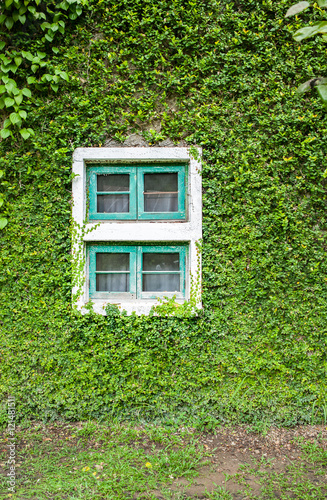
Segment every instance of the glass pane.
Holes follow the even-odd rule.
[[[96,271],[129,271],[129,253],[96,253]]]
[[[143,271],[180,271],[179,257],[179,253],[143,253]]]
[[[155,174],[144,174],[144,189],[145,193],[150,192],[178,192],[178,173],[157,173]]]
[[[129,213],[129,194],[119,194],[115,195],[97,195],[97,213]]]
[[[96,274],[96,291],[117,292],[129,292],[129,274]]]
[[[159,174],[144,174],[144,212],[178,212],[178,173],[161,173]]]
[[[97,191],[107,192],[114,191],[129,191],[129,174],[108,174],[106,175],[97,175]]]
[[[144,212],[178,212],[178,194],[170,194],[144,194]]]
[[[143,274],[143,285],[142,290],[148,292],[176,292],[180,291],[180,274],[158,274],[154,275],[148,274]]]

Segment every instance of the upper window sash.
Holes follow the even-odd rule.
[[[89,220],[102,220],[115,219],[124,220],[137,219],[136,194],[136,168],[127,166],[113,166],[108,168],[107,166],[93,166],[88,168],[89,190]],[[107,190],[103,191],[99,189],[98,182],[98,176],[116,175],[114,174],[124,174],[129,176],[129,184],[128,189],[116,191],[113,188],[108,191]],[[129,211],[106,213],[98,211],[99,198],[104,197],[110,198],[116,196],[117,199],[122,196],[128,199]]]
[[[94,166],[87,167],[87,180],[89,207],[88,214],[89,220],[178,220],[185,219],[187,164],[180,165],[115,166]],[[99,179],[102,175],[110,177],[110,175],[129,175],[129,187],[115,191],[114,187],[108,190],[103,190],[100,185]],[[106,204],[124,208],[124,211],[101,211],[100,207]],[[160,181],[160,174],[165,174]]]
[[[165,219],[185,219],[185,187],[186,165],[172,166],[153,166],[137,167],[138,209],[138,219],[142,220]],[[151,211],[151,208],[146,210],[145,201],[145,197],[152,194],[146,192],[145,187],[145,176],[147,175],[156,174],[177,174],[177,192],[174,186],[171,191],[161,191],[162,187],[158,185],[157,190],[154,194],[154,196],[164,196],[165,192],[173,196],[176,192],[177,198],[177,210],[173,211]]]

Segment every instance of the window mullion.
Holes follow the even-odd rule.
[[[131,247],[129,248],[130,254],[130,293],[132,293],[136,294],[137,290],[136,278],[137,268],[137,248],[135,247]]]
[[[141,298],[142,292],[142,263],[143,247],[139,246],[140,247],[137,247],[137,292],[137,298]]]

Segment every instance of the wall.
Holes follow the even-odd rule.
[[[294,43],[291,34],[303,21],[284,18],[289,2],[253,1],[180,1],[156,3],[138,0],[118,0],[114,3],[92,1],[81,19],[67,23],[66,36],[57,39],[57,53],[35,33],[16,34],[30,51],[43,50],[56,66],[69,73],[70,83],[61,82],[58,94],[47,88],[36,89],[30,102],[30,123],[36,134],[25,142],[17,136],[0,141],[2,186],[9,223],[1,233],[0,348],[2,354],[0,386],[4,399],[9,391],[16,394],[20,418],[91,418],[113,414],[141,418],[187,419],[196,422],[270,422],[288,424],[321,420],[326,399],[326,180],[326,114],[314,93],[299,99],[294,87],[315,74],[322,74],[325,67],[325,46],[317,38],[301,44]],[[165,317],[174,307],[169,303],[158,317],[118,316],[114,308],[106,319],[91,312],[83,317],[71,306],[71,213],[72,153],[77,147],[111,147],[132,140],[135,133],[151,146],[167,140],[203,147],[203,315]],[[302,18],[305,25],[311,14],[306,12]],[[25,69],[21,67],[16,75],[23,78]]]

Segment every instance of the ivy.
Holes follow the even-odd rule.
[[[0,9],[0,23],[5,29],[0,35],[0,83],[0,110],[4,111],[6,117],[3,123],[3,127],[0,131],[1,139],[13,138],[15,134],[19,133],[22,139],[26,140],[35,134],[31,127],[24,126],[32,100],[31,88],[43,91],[50,87],[53,92],[58,92],[60,80],[69,81],[68,73],[57,68],[54,68],[50,58],[46,59],[47,54],[38,49],[34,54],[23,49],[27,41],[36,37],[40,36],[40,31],[45,33],[41,40],[45,49],[48,43],[52,43],[57,33],[62,35],[65,33],[66,19],[74,20],[82,14],[82,6],[86,4],[86,0],[64,0],[60,2],[55,1],[29,0],[6,0]],[[0,230],[4,228],[8,221],[5,217],[0,218]],[[29,30],[22,33],[17,25],[22,26]],[[52,52],[58,53],[59,49],[52,45]],[[19,71],[21,64],[25,71]]]
[[[14,81],[20,93],[25,88],[32,92],[17,105],[13,84],[0,95],[15,101],[12,107],[4,107],[3,120],[16,113],[15,104],[28,113],[21,126],[35,131],[23,142],[16,124],[8,127],[14,133],[0,142],[2,217],[11,220],[0,233],[0,338],[1,366],[0,389],[5,401],[8,391],[16,396],[19,418],[56,419],[106,418],[110,416],[190,422],[202,426],[228,422],[263,422],[288,425],[323,421],[326,397],[327,256],[326,251],[326,116],[317,94],[299,99],[295,87],[325,71],[325,42],[317,36],[298,44],[291,34],[321,17],[317,8],[305,10],[300,19],[283,17],[291,2],[256,1],[169,1],[120,0],[105,2],[94,0],[73,23],[65,16],[68,11],[61,9],[65,32],[56,31],[54,41],[42,40],[49,28],[33,27],[17,21],[22,30],[4,27],[1,36],[7,51],[17,50],[22,61],[15,73],[10,70],[4,75]],[[152,145],[167,144],[201,145],[203,149],[203,241],[201,247],[203,313],[195,315],[190,310],[170,316],[175,305],[166,303],[152,316],[127,316],[116,308],[108,308],[106,318],[93,313],[91,305],[84,316],[72,308],[72,266],[79,269],[71,254],[74,236],[71,226],[71,164],[74,148],[119,145],[136,132]],[[53,23],[53,15],[42,8],[48,23]],[[58,76],[60,80],[47,80],[45,75]],[[69,81],[56,72],[67,74]],[[59,85],[56,93],[50,85]]]
[[[319,20],[318,22],[306,26],[296,31],[293,36],[294,39],[299,42],[317,35],[321,35],[322,41],[327,42],[327,21],[323,21]],[[323,77],[319,77],[317,78],[312,78],[299,86],[297,90],[300,94],[305,92],[311,88],[316,87],[319,96],[326,107],[327,105],[327,78]],[[289,8],[285,16],[288,17],[296,15],[310,7],[310,3],[306,1],[302,1]],[[319,10],[322,18],[324,18],[323,9],[327,8],[327,0],[318,0],[318,4],[314,4]]]

